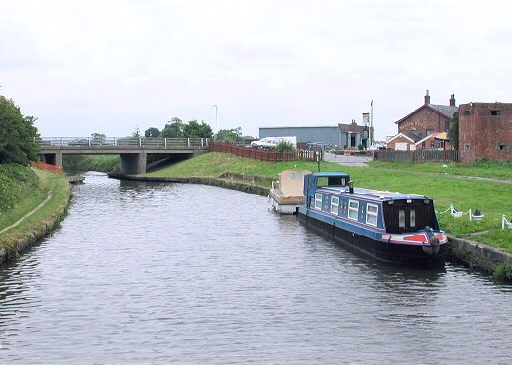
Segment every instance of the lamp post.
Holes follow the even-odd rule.
[[[216,104],[212,106],[215,108],[215,119],[217,134],[219,130],[218,127],[218,121],[217,117],[218,113],[218,107]]]

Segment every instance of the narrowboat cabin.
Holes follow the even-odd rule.
[[[391,263],[411,265],[418,264],[431,264],[444,261],[446,251],[447,235],[440,229],[432,200],[426,196],[396,193],[366,189],[354,188],[348,174],[331,172],[307,174],[304,178],[304,203],[299,209],[299,220],[307,227],[332,238],[380,261]]]

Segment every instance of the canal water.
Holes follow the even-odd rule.
[[[0,271],[0,364],[148,364],[152,363],[205,364],[329,364],[352,363],[377,364],[509,364],[512,360],[512,288],[496,284],[487,277],[450,264],[439,270],[414,270],[378,264],[347,251],[338,245],[304,229],[294,217],[280,217],[268,211],[267,198],[203,185],[131,183],[108,179],[102,175],[88,174],[86,184],[73,188],[74,198],[67,217],[57,232],[11,265]]]

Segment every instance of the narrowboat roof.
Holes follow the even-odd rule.
[[[429,199],[426,195],[409,194],[405,194],[398,192],[393,192],[376,190],[370,189],[358,188],[354,188],[354,193],[349,193],[349,187],[342,187],[330,186],[328,187],[319,187],[319,191],[325,191],[332,192],[336,194],[343,194],[348,196],[352,196],[356,198],[376,199],[384,201],[394,200],[413,199]]]
[[[316,172],[311,175],[313,175],[319,177],[331,177],[335,176],[348,177],[349,175],[345,173],[339,172]]]

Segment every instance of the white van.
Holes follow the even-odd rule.
[[[292,137],[267,137],[260,139],[261,140],[251,142],[251,147],[255,148],[268,149],[274,149],[280,142],[285,141],[292,143],[295,148],[296,146],[296,137],[294,136]]]

